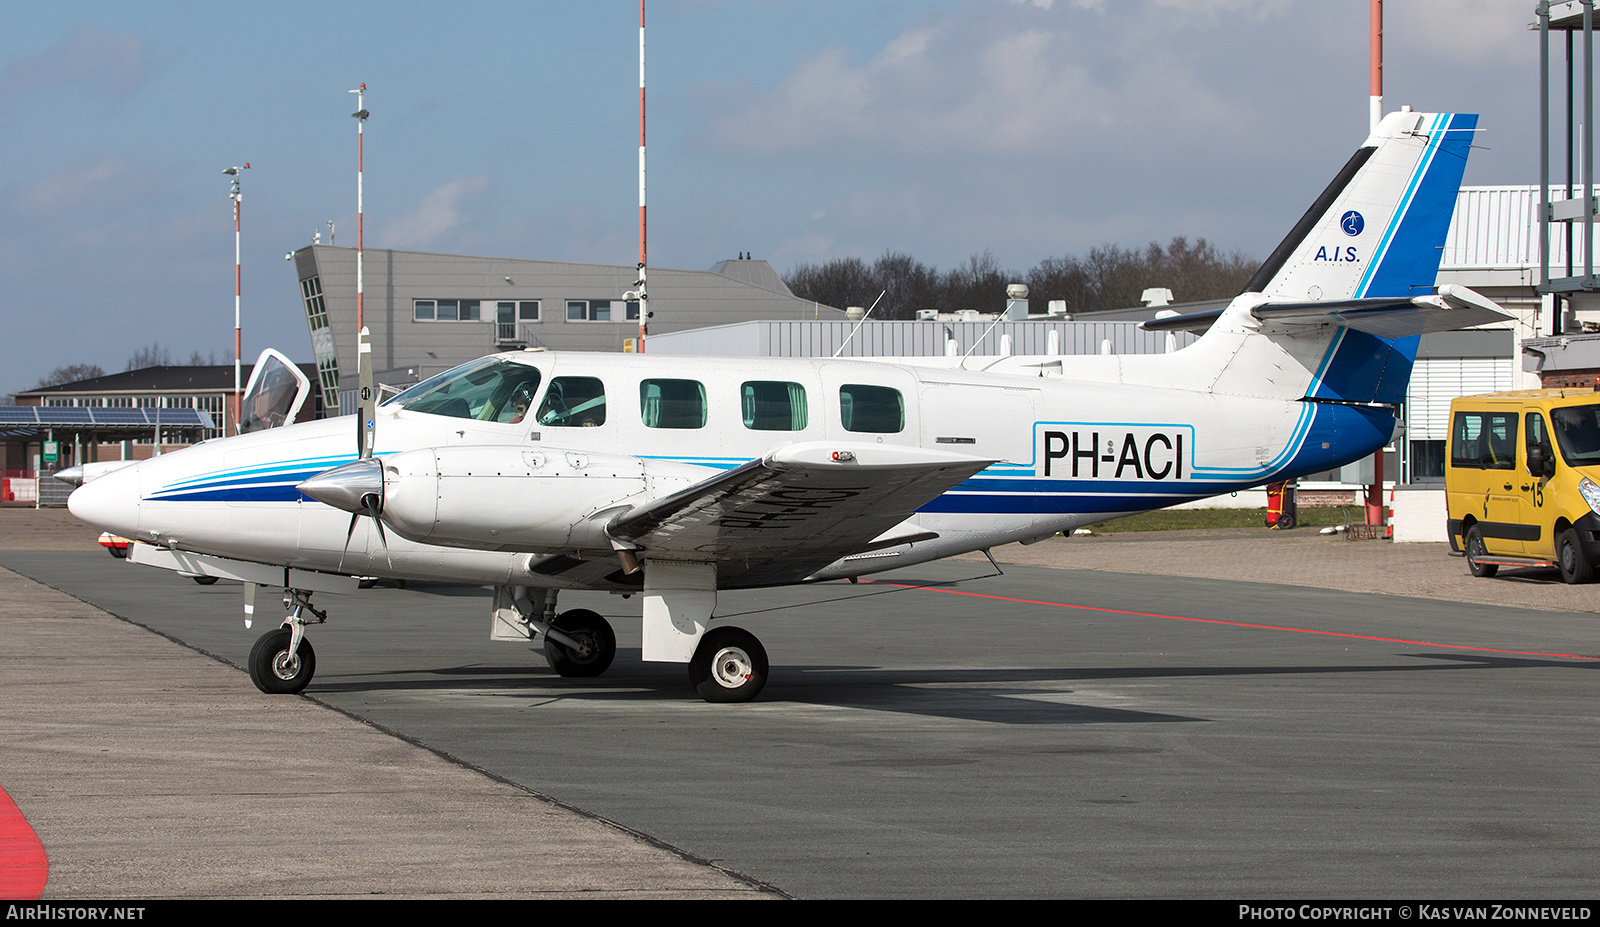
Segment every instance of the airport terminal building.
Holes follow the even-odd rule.
[[[631,350],[638,332],[640,304],[623,296],[638,287],[636,266],[609,265],[368,249],[363,257],[364,321],[371,333],[375,382],[401,388],[486,354],[529,347],[608,352]],[[649,333],[658,334],[749,320],[844,319],[843,311],[795,297],[766,260],[725,260],[706,272],[651,267],[648,272]],[[329,414],[353,411],[356,387],[356,252],[353,248],[316,244],[292,252],[318,373],[317,382]]]

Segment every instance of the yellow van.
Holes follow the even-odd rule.
[[[1600,563],[1600,405],[1600,391],[1573,389],[1544,389],[1461,397],[1452,402],[1446,481],[1449,534],[1453,551],[1464,552],[1473,576],[1494,576],[1500,566],[1556,566],[1567,583],[1589,583]]]

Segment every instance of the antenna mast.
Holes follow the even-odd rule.
[[[236,434],[241,420],[242,402],[241,370],[242,366],[241,299],[241,252],[240,219],[242,196],[240,181],[241,171],[250,167],[248,162],[241,167],[237,165],[221,172],[232,177],[230,197],[233,203],[233,211],[235,222],[236,265],[235,270],[235,387],[233,399],[233,418]]]
[[[364,95],[366,87],[363,81],[357,89],[349,91],[358,95],[358,110],[351,115],[358,120],[358,233],[357,256],[357,331],[364,327],[364,278],[363,274],[364,232],[363,176],[364,160],[364,123],[370,114],[364,105]]]

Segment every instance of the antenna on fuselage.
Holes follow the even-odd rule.
[[[873,302],[844,341],[832,356],[837,358],[848,345],[855,335],[869,318],[876,306],[886,294],[887,290],[885,288]]]
[[[957,369],[964,369],[965,362],[978,345],[982,343],[1000,322],[1005,321],[1005,315],[1002,313],[996,317],[995,321],[973,343],[962,356],[957,366]]]

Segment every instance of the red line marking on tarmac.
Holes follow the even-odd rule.
[[[868,580],[860,582],[910,589],[919,589],[956,595],[1068,609],[1237,627],[1241,628],[1280,631],[1320,636],[1402,644],[1423,647],[1525,656],[1552,657],[1600,661],[1600,656],[1481,647],[1395,638],[1283,626],[1171,615],[1028,599],[917,585]]]
[[[43,848],[31,827],[4,789],[0,787],[0,898],[19,900],[35,900],[40,897],[48,877],[48,861]]]

